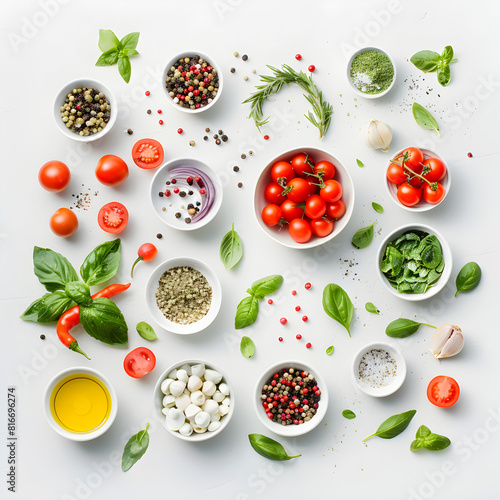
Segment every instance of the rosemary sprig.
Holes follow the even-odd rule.
[[[332,105],[323,99],[323,94],[317,87],[313,81],[312,76],[308,75],[301,71],[298,72],[284,63],[280,69],[271,66],[267,66],[274,74],[273,76],[261,75],[261,80],[264,84],[256,86],[257,91],[242,103],[251,103],[251,110],[248,118],[252,118],[259,129],[269,121],[269,117],[265,118],[262,109],[264,103],[269,96],[276,94],[280,91],[284,84],[288,86],[293,83],[298,85],[305,93],[304,96],[312,106],[313,112],[309,111],[305,116],[319,131],[319,140],[324,136],[330,124],[333,110]]]

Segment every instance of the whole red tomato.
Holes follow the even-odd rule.
[[[50,219],[50,227],[53,233],[61,237],[68,237],[75,233],[78,228],[78,219],[74,211],[66,208],[60,208],[54,213]]]
[[[125,181],[129,174],[128,166],[120,157],[113,155],[104,155],[98,162],[95,172],[97,179],[103,184],[109,186],[116,186]]]
[[[295,155],[291,161],[292,166],[296,176],[303,177],[308,177],[308,175],[313,173],[314,164],[312,160],[309,156],[304,153],[300,153]]]
[[[317,219],[322,217],[326,212],[326,203],[322,197],[318,195],[314,194],[307,198],[305,205],[305,215],[311,219]]]
[[[420,174],[423,168],[422,164],[424,160],[423,154],[421,150],[415,147],[409,147],[402,151],[398,157],[404,159],[404,164],[414,172]]]
[[[292,200],[286,199],[280,206],[282,212],[282,216],[287,222],[291,222],[294,218],[302,218],[304,214],[304,209],[296,204]]]
[[[326,213],[326,215],[332,219],[337,220],[341,219],[344,215],[346,212],[346,206],[343,200],[339,199],[338,201],[331,203],[327,204]]]
[[[390,182],[398,185],[406,181],[406,175],[404,171],[402,166],[391,162],[387,170],[386,176],[389,181]]]
[[[70,170],[63,162],[53,160],[45,163],[39,170],[38,177],[39,182],[45,190],[53,192],[59,192],[65,189],[69,184],[71,177]]]
[[[332,179],[335,175],[336,168],[332,162],[326,160],[322,160],[316,164],[314,170],[315,174],[320,175],[324,181],[325,180]]]
[[[328,203],[333,203],[339,200],[342,196],[343,192],[341,184],[337,181],[333,179],[330,179],[324,182],[325,187],[320,190],[320,196]]]
[[[294,170],[289,162],[283,161],[279,161],[272,166],[271,172],[271,176],[274,182],[278,182],[278,179],[283,179],[286,183],[286,184],[294,178],[295,174]]]
[[[288,227],[289,233],[293,240],[299,243],[305,243],[309,241],[312,236],[312,230],[310,224],[305,220],[300,218],[296,218],[290,222]]]
[[[423,188],[423,197],[426,202],[430,204],[436,204],[440,203],[443,199],[445,195],[445,190],[441,184],[437,181],[437,189],[433,190],[431,186],[427,182]]]
[[[310,222],[311,229],[314,235],[321,237],[325,237],[332,233],[334,228],[334,224],[332,220],[324,217],[318,219],[312,220]]]
[[[424,168],[427,167],[431,170],[423,176],[431,182],[439,182],[445,177],[446,173],[446,168],[443,162],[436,158],[427,158],[423,163]]]
[[[296,177],[291,180],[287,186],[287,198],[294,202],[299,203],[305,201],[310,194],[310,186],[308,182],[304,179],[300,177]]]
[[[275,182],[272,182],[265,187],[264,196],[267,202],[273,204],[280,205],[286,197],[282,195],[284,188]]]
[[[281,208],[275,204],[269,204],[264,207],[261,215],[264,223],[269,226],[273,226],[277,224],[281,218],[282,214]]]
[[[397,197],[400,202],[407,207],[411,207],[417,205],[420,201],[422,197],[422,189],[413,187],[409,185],[406,182],[401,184],[398,188],[397,193]]]

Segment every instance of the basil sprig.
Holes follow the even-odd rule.
[[[122,471],[125,472],[129,470],[145,453],[149,445],[149,436],[148,432],[149,424],[148,422],[145,429],[132,436],[127,443],[124,449],[122,457]]]
[[[351,241],[352,245],[359,249],[365,248],[369,246],[373,239],[374,233],[374,228],[375,222],[370,225],[366,227],[359,229],[353,236]]]
[[[302,456],[300,454],[295,456],[289,456],[282,445],[278,442],[272,439],[260,434],[248,434],[249,440],[252,447],[257,453],[266,458],[273,460],[289,460],[295,458]]]
[[[241,259],[243,255],[243,247],[241,239],[237,232],[234,229],[234,222],[232,228],[222,239],[219,252],[221,260],[227,270],[233,268]]]
[[[437,122],[431,113],[423,106],[416,102],[414,102],[412,106],[412,113],[417,124],[421,127],[428,130],[435,130],[440,138],[439,126]]]
[[[349,330],[354,310],[354,307],[347,293],[337,284],[328,284],[323,291],[323,298],[322,302],[324,310],[329,316],[345,327],[349,334],[351,337],[350,330]]]
[[[402,318],[398,318],[390,323],[386,328],[385,333],[389,336],[395,338],[404,338],[408,337],[417,331],[421,325],[430,326],[428,327],[436,328],[435,326],[425,323],[418,322],[408,319]]]
[[[428,50],[419,51],[410,58],[410,61],[419,69],[425,72],[437,72],[438,83],[443,87],[449,84],[451,77],[450,64],[458,60],[453,58],[454,53],[452,46],[446,46],[441,55],[436,52]]]
[[[462,292],[469,291],[477,287],[481,279],[481,269],[479,265],[474,262],[470,262],[465,264],[459,272],[456,278],[456,286],[457,290],[455,296]]]
[[[370,438],[377,436],[384,439],[391,439],[395,437],[404,431],[407,427],[416,413],[416,410],[412,410],[394,415],[385,420],[378,428],[376,432],[362,440],[365,441]]]
[[[411,443],[410,448],[411,451],[416,451],[423,448],[433,451],[438,451],[446,449],[451,443],[450,439],[444,436],[437,434],[431,432],[429,428],[422,424],[417,431],[416,435],[416,439]]]

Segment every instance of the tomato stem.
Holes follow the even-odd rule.
[[[144,257],[139,256],[135,261],[133,264],[131,271],[131,278],[133,278],[133,272],[135,267],[137,263],[145,259],[142,258]]]
[[[419,178],[424,181],[430,185],[432,191],[436,191],[438,189],[438,185],[437,182],[432,182],[427,179],[421,175],[418,174],[411,169],[407,166],[405,164],[405,160],[403,159],[401,166],[405,169],[409,171],[413,175],[410,177],[407,173],[407,181],[409,185],[410,180],[415,177]]]
[[[74,350],[73,351],[81,354],[87,358],[88,360],[92,359],[78,346],[78,342],[75,340],[68,346],[70,350]]]

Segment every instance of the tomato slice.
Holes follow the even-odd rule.
[[[135,143],[132,149],[132,157],[135,164],[139,167],[145,169],[152,169],[157,167],[163,163],[164,157],[164,151],[162,146],[157,140],[146,138],[140,140]]]
[[[140,378],[153,370],[156,364],[156,358],[154,354],[150,349],[143,347],[138,347],[127,354],[124,360],[124,368],[126,373],[133,378]]]
[[[103,206],[98,213],[98,221],[100,228],[109,233],[115,234],[120,233],[124,230],[127,225],[129,217],[128,211],[124,205],[118,202],[110,202]]]
[[[431,403],[439,407],[450,407],[456,403],[460,394],[460,389],[458,383],[453,378],[446,376],[437,376],[430,381],[427,390],[427,397]]]

